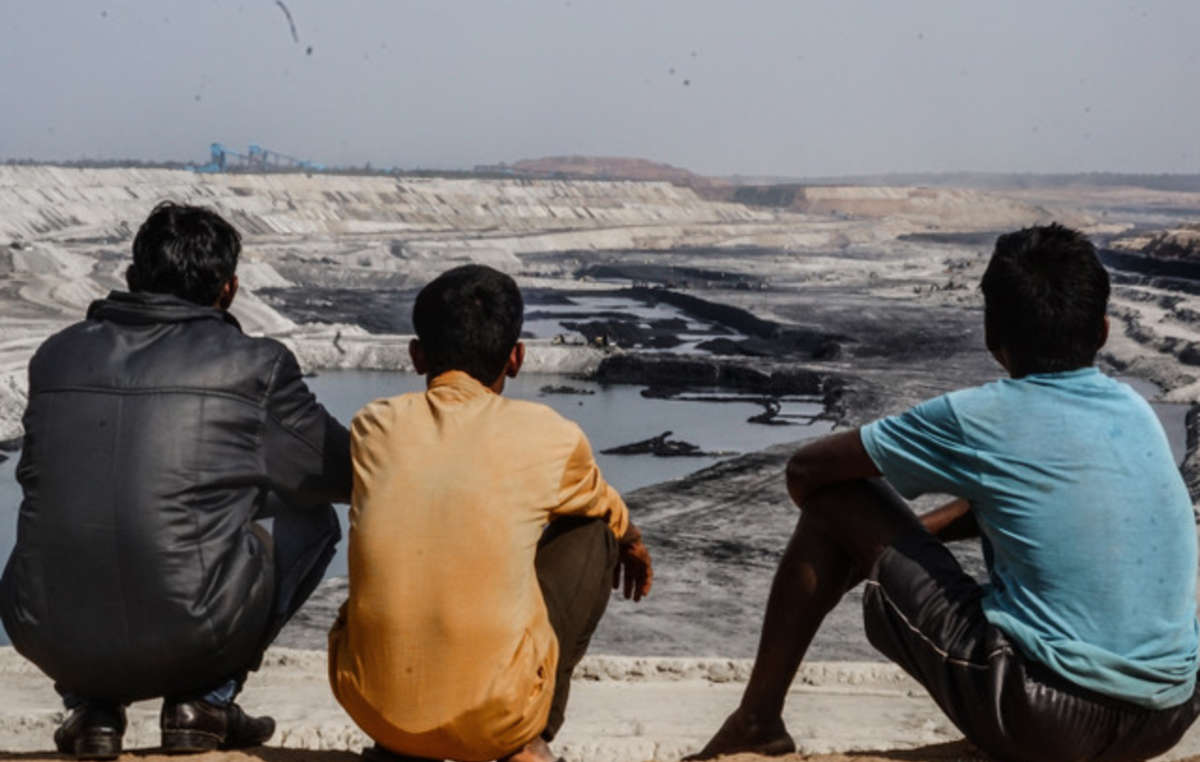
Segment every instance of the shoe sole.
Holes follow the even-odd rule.
[[[121,739],[111,734],[98,734],[77,739],[73,746],[74,757],[79,760],[112,760],[120,756],[122,749]]]
[[[209,732],[190,730],[162,730],[162,747],[164,751],[171,754],[182,753],[196,753],[216,750],[221,748],[224,739],[221,735]]]

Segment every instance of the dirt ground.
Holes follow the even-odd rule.
[[[789,755],[781,757],[766,757],[750,754],[733,755],[721,758],[727,762],[764,762],[771,760],[783,762],[985,762],[990,758],[982,756],[967,743],[960,741],[927,746],[916,749],[896,751],[872,751],[814,755]],[[199,762],[353,762],[359,759],[359,755],[343,751],[319,751],[263,747],[242,752],[217,752],[188,756],[188,760]],[[146,750],[127,753],[120,758],[120,762],[180,762],[181,757],[165,755]],[[40,751],[3,757],[26,762],[52,762],[64,759],[61,755],[48,755]],[[1200,756],[1192,756],[1178,762],[1200,762]]]

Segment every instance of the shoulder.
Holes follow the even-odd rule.
[[[196,326],[197,334],[194,339],[201,344],[211,340],[212,344],[202,355],[215,358],[214,369],[224,375],[225,382],[212,378],[213,385],[227,384],[229,388],[239,390],[261,400],[292,399],[303,384],[303,372],[293,352],[283,343],[273,338],[248,336],[235,326],[212,321],[203,326]]]
[[[291,377],[298,376],[304,374],[293,351],[279,340],[268,337],[253,337],[247,336],[239,332],[242,351],[248,354],[258,364],[271,367],[271,376],[269,383],[274,386],[287,381]]]
[[[519,419],[529,426],[535,426],[545,433],[570,439],[577,439],[583,435],[581,427],[575,422],[565,417],[547,405],[536,402],[505,397],[501,397],[500,405],[505,415]]]
[[[1038,403],[1055,405],[1072,404],[1079,414],[1088,414],[1097,416],[1126,415],[1132,414],[1154,417],[1152,408],[1139,392],[1128,384],[1104,374],[1094,366],[1064,373],[1035,376],[1008,382],[1022,394]]]
[[[979,407],[989,407],[1011,403],[1015,404],[1016,390],[1011,379],[998,379],[977,386],[954,390],[929,401],[933,402],[939,400],[949,411],[964,411]]]
[[[1000,391],[993,383],[957,390],[925,400],[902,412],[879,419],[867,424],[860,429],[860,437],[872,458],[887,447],[907,447],[919,442],[960,443],[965,437],[962,419],[970,420],[979,417],[981,410],[997,410]]]
[[[1129,384],[1105,376],[1101,376],[1104,382],[1100,387],[1104,390],[1105,398],[1112,412],[1105,411],[1101,413],[1111,416],[1123,416],[1130,420],[1140,420],[1142,426],[1154,429],[1162,426],[1156,413],[1151,403]]]
[[[592,453],[590,443],[581,426],[543,403],[504,397],[500,397],[497,403],[498,420],[503,428],[512,431],[519,431],[523,442],[527,444],[530,450],[566,460],[574,458],[591,459]]]
[[[353,436],[359,438],[389,431],[396,426],[404,426],[405,417],[409,415],[419,406],[424,407],[424,392],[411,392],[391,397],[381,398],[369,402],[359,409],[352,419],[350,428]]]
[[[1124,404],[1153,412],[1151,405],[1134,387],[1127,383],[1103,374],[1099,374],[1096,383],[1097,388],[1117,401]]]
[[[278,366],[289,365],[298,369],[299,365],[292,351],[282,342],[272,337],[247,335],[233,317],[222,319],[213,318],[189,320],[160,324],[171,328],[157,339],[147,339],[146,348],[153,347],[155,353],[175,359],[186,356],[212,363],[216,366],[239,375],[237,371],[243,368],[248,372],[258,376],[265,376]],[[107,321],[88,321],[110,326],[120,325]],[[124,327],[114,330],[131,330]]]
[[[980,388],[969,388],[952,392],[927,399],[902,412],[878,420],[867,426],[876,427],[933,427],[938,428],[957,426],[956,409],[960,407],[972,407],[980,397]]]
[[[214,321],[202,326],[204,330],[236,352],[241,357],[251,361],[257,366],[269,366],[280,368],[287,366],[299,369],[299,363],[294,353],[283,342],[270,337],[245,335],[237,326],[219,323]]]
[[[44,363],[56,363],[61,356],[72,354],[80,347],[91,342],[101,325],[98,321],[90,320],[83,320],[60,330],[43,341],[35,351],[30,361],[30,368],[31,372],[38,366]]]

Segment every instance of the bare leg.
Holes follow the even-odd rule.
[[[773,580],[755,663],[741,703],[701,751],[684,759],[699,760],[741,751],[775,755],[792,752],[796,748],[781,719],[786,695],[802,660],[823,619],[849,589],[858,583],[884,548],[901,535],[922,528],[922,524],[901,499],[881,481],[857,481],[826,488],[809,498]]]

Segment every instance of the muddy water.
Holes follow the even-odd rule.
[[[752,510],[739,512],[735,494],[716,515],[702,516],[661,510],[657,492],[640,499],[649,536],[658,543],[660,581],[654,607],[614,603],[596,635],[595,649],[608,653],[733,656],[752,656],[771,573],[795,518],[782,495],[768,507],[753,500]],[[754,402],[687,402],[642,398],[638,387],[612,386],[554,376],[523,376],[512,382],[507,394],[549,404],[582,425],[597,450],[669,431],[706,449],[750,452],[827,431],[827,422],[810,427],[749,425],[744,419],[762,410]],[[423,380],[413,375],[356,371],[330,371],[310,380],[310,385],[335,416],[346,422],[368,400],[423,388]],[[718,458],[664,458],[598,455],[605,476],[624,493],[688,474],[722,460]],[[813,658],[879,658],[862,637],[857,590],[834,612],[812,648]],[[344,582],[332,578],[284,635],[284,644],[320,648],[335,606],[344,598]],[[14,478],[16,456],[0,464],[0,559],[7,559],[14,539],[20,492]],[[1183,458],[1185,405],[1151,403],[1163,423],[1177,459]],[[959,551],[968,570],[978,575],[982,566],[976,550],[964,542]],[[541,395],[545,385],[568,385],[594,393],[590,395]],[[783,413],[815,413],[819,407],[811,401],[795,400],[786,403]],[[1151,400],[1159,393],[1153,385],[1124,378]],[[345,574],[345,556],[338,555],[328,573],[335,578]],[[773,485],[783,465],[768,470]],[[748,478],[746,490],[756,489],[755,478]],[[0,644],[8,642],[0,630]]]
[[[741,341],[748,337],[718,324],[694,318],[673,305],[664,303],[648,304],[627,297],[572,295],[567,304],[543,304],[527,306],[523,332],[532,338],[549,338],[574,332],[567,324],[588,322],[599,318],[617,316],[645,331],[650,331],[654,325],[671,324],[671,331],[680,341],[666,348],[673,353],[707,354],[697,346],[712,338],[721,337]],[[652,349],[635,341],[627,348]]]
[[[580,425],[590,438],[599,464],[607,480],[623,492],[681,477],[733,455],[759,450],[777,443],[792,442],[829,431],[831,424],[823,420],[810,425],[764,425],[747,423],[747,418],[763,411],[753,401],[716,403],[643,398],[639,386],[609,385],[557,375],[523,375],[508,382],[505,393],[516,398],[532,400],[548,405]],[[415,375],[365,371],[329,371],[309,380],[310,386],[331,413],[346,423],[362,405],[374,399],[424,389],[424,379]],[[672,430],[672,439],[686,440],[709,452],[725,452],[731,455],[661,458],[648,455],[601,455],[603,449],[656,436]],[[783,414],[816,415],[822,411],[821,405],[811,400],[793,399],[784,402]],[[328,576],[345,575],[346,565],[343,548],[330,566]],[[591,394],[542,394],[544,386],[568,386]]]
[[[610,385],[558,375],[522,375],[506,382],[505,395],[546,404],[579,424],[588,435],[605,478],[622,492],[682,476],[717,462],[722,457],[671,457],[603,455],[601,450],[673,431],[672,439],[682,439],[697,445],[703,450],[741,454],[827,432],[832,424],[823,420],[811,425],[764,425],[747,423],[747,418],[764,410],[751,400],[724,403],[650,398],[641,397],[642,386]],[[334,416],[347,423],[360,407],[373,399],[425,389],[424,378],[411,374],[352,370],[326,372],[308,380],[311,389]],[[817,415],[824,409],[817,401],[791,397],[784,402],[782,414]],[[547,386],[568,386],[587,394],[553,394],[540,391]]]
[[[546,404],[581,425],[588,434],[606,479],[623,492],[683,476],[730,456],[710,456],[659,458],[648,455],[623,456],[599,454],[600,450],[673,431],[672,439],[688,440],[705,451],[735,454],[756,451],[780,442],[792,442],[829,431],[831,424],[825,420],[806,425],[772,425],[750,424],[745,419],[764,410],[755,402],[700,402],[643,398],[639,386],[609,385],[557,375],[523,375],[508,382],[505,394]],[[324,372],[308,380],[311,389],[333,415],[347,424],[360,407],[373,399],[424,389],[424,378],[411,374],[351,370]],[[16,456],[0,465],[0,559],[6,560],[13,544],[20,491],[14,476]],[[811,399],[785,398],[781,413],[802,416],[820,414],[822,406]],[[341,544],[326,576],[346,575],[345,542]],[[568,386],[591,394],[542,394],[543,386]],[[338,506],[345,530],[346,507]],[[9,642],[0,629],[0,645]]]

